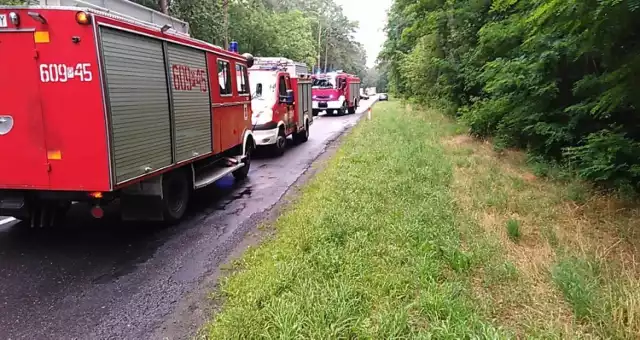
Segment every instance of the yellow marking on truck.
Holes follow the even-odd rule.
[[[35,43],[49,43],[50,41],[49,32],[47,31],[38,31],[34,32],[34,39]]]
[[[48,160],[61,160],[62,158],[61,151],[59,150],[51,150],[47,152],[47,156]]]

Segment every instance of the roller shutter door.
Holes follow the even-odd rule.
[[[212,152],[211,109],[205,52],[174,44],[168,44],[168,57],[171,75],[170,79],[172,95],[175,126],[175,140],[176,160],[179,162]]]
[[[116,183],[119,183],[172,164],[171,134],[169,106],[166,73],[162,45],[160,41],[108,28],[101,27],[102,48],[109,103],[111,130],[111,140]]]

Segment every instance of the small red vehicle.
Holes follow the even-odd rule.
[[[252,131],[248,68],[252,66],[252,56],[237,54],[237,42],[230,51],[189,37],[187,23],[124,0],[112,0],[120,13],[95,7],[47,6],[21,7],[0,7],[0,118],[0,215],[31,221],[32,226],[46,226],[62,215],[73,201],[89,202],[94,218],[102,217],[104,204],[119,198],[123,219],[176,221],[183,216],[192,191],[210,184],[230,173],[241,179],[247,176],[255,143]]]
[[[310,128],[313,122],[312,108],[311,79],[306,65],[289,59],[277,58],[254,58],[254,64],[249,70],[249,77],[252,88],[253,133],[257,146],[271,147],[277,155],[281,155],[285,150],[287,137],[291,135],[295,143],[303,143],[308,140]]]
[[[353,114],[359,105],[360,95],[359,97],[360,80],[357,76],[339,71],[322,74],[313,75],[312,100],[313,98],[313,115],[316,116],[322,111],[326,111],[328,113],[332,113],[336,112],[341,115],[346,113]]]

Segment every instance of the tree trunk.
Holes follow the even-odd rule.
[[[229,43],[228,24],[228,0],[223,0],[224,12],[224,46],[227,51],[229,48]]]
[[[159,0],[159,7],[161,12],[168,15],[169,13],[169,0]]]

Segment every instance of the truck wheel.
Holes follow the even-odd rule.
[[[343,115],[347,113],[347,104],[345,100],[342,105],[340,109],[338,109],[338,115]]]
[[[186,175],[186,172],[182,170],[175,170],[164,175],[162,180],[163,190],[163,212],[164,220],[171,223],[176,222],[181,219],[186,211],[190,196],[191,190],[189,186],[190,183]]]
[[[320,112],[320,110],[312,110],[312,114],[315,118],[316,115],[317,117]]]
[[[351,114],[355,114],[356,112],[356,106],[354,103],[354,106],[348,108],[348,113]]]
[[[272,147],[273,154],[276,156],[280,156],[284,154],[286,147],[286,136],[284,130],[285,129],[279,129],[278,135],[276,139],[276,142]]]
[[[309,126],[308,121],[305,121],[305,128],[303,131],[297,132],[294,136],[294,142],[298,144],[308,141],[309,135]]]
[[[233,172],[233,175],[236,180],[242,180],[246,178],[247,178],[250,168],[251,162],[251,158],[254,147],[253,142],[252,144],[249,140],[247,147],[246,145],[245,158],[244,163],[246,164],[241,168]]]

